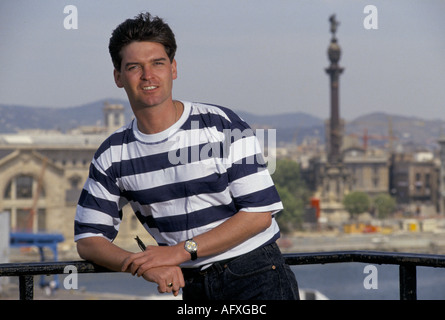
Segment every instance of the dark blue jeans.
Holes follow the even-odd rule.
[[[185,286],[183,289],[183,300],[190,300],[299,300],[299,295],[297,281],[294,274],[285,262],[279,249],[276,243],[274,243],[254,250],[248,253],[227,261],[223,261],[215,263],[210,267],[203,271],[196,269],[183,269],[185,281]]]

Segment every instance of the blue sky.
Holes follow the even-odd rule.
[[[235,109],[261,114],[304,112],[325,118],[329,116],[329,96],[328,77],[324,70],[329,64],[326,52],[330,39],[328,17],[335,12],[340,24],[337,34],[342,51],[340,65],[346,69],[340,79],[341,116],[348,120],[367,113],[376,112],[445,120],[445,18],[445,0],[388,0],[376,1],[344,0],[279,0],[275,1],[253,0],[213,0],[77,1],[71,0],[19,1],[7,0],[0,3],[0,104],[61,107],[75,106],[107,98],[126,98],[125,92],[115,86],[112,75],[112,66],[107,47],[112,30],[124,20],[144,11],[163,17],[173,29],[178,43],[177,59],[179,76],[174,85],[174,98],[179,99],[215,103]],[[78,11],[78,30],[65,30],[63,22],[67,15],[63,12],[65,5],[75,5]],[[366,30],[362,22],[368,15],[362,11],[370,3],[378,9],[378,30]]]

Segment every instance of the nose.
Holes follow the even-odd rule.
[[[148,65],[145,65],[143,66],[142,67],[141,79],[143,80],[148,80],[153,77],[153,73],[150,66]]]

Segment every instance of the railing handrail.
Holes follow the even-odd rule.
[[[324,264],[335,263],[348,263],[352,262],[378,264],[388,264],[399,265],[399,273],[400,295],[400,300],[415,300],[417,296],[416,267],[420,266],[445,268],[445,255],[409,253],[372,251],[358,251],[305,252],[303,253],[283,253],[286,262],[290,265]],[[12,263],[0,264],[0,277],[7,276],[19,276],[19,281],[20,299],[26,300],[33,299],[33,276],[38,275],[50,275],[63,274],[66,266],[75,266],[77,273],[92,273],[115,272],[87,261],[54,261],[48,262]]]
[[[371,251],[363,251],[358,250],[354,251],[337,251],[325,252],[303,253],[287,253],[283,254],[288,264],[293,265],[316,264],[338,263],[345,262],[355,262],[381,264],[391,264],[395,265],[435,267],[445,268],[445,255],[412,253],[391,252]]]
[[[0,277],[5,276],[19,276],[50,275],[63,274],[66,266],[72,266],[76,267],[78,273],[92,273],[111,272],[115,272],[105,268],[88,261],[78,260],[73,261],[52,261],[40,262],[18,263],[10,263],[0,264]]]

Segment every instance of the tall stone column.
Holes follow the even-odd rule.
[[[328,156],[328,161],[330,164],[334,164],[342,162],[341,155],[341,151],[343,130],[340,117],[339,94],[339,78],[344,69],[338,65],[341,54],[341,49],[337,42],[335,35],[337,27],[339,23],[335,20],[335,15],[332,15],[329,19],[331,23],[331,31],[332,35],[331,42],[328,48],[328,57],[331,63],[329,67],[325,69],[330,78],[330,114],[329,133]]]
[[[342,206],[342,201],[345,194],[350,191],[350,175],[343,163],[342,149],[343,131],[343,122],[340,116],[339,91],[339,78],[344,69],[338,65],[341,54],[341,50],[335,35],[337,28],[339,24],[334,15],[329,18],[332,36],[330,44],[328,48],[328,57],[330,61],[330,66],[325,69],[330,79],[330,118],[327,124],[327,133],[326,137],[327,141],[327,159],[323,175],[322,200],[325,204],[325,208],[332,212],[341,210]]]

